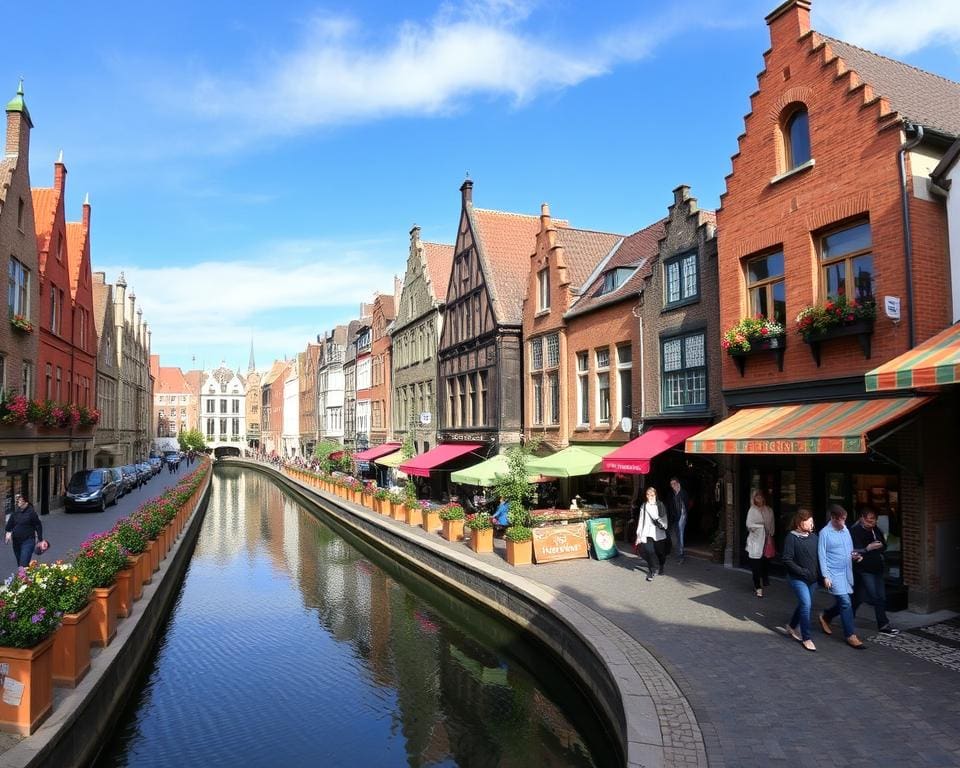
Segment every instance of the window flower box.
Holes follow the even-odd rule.
[[[783,371],[784,354],[787,344],[786,334],[780,334],[751,342],[751,348],[747,351],[728,349],[728,353],[743,378],[745,371],[745,366],[747,358],[770,352],[774,353],[779,372]]]
[[[763,352],[775,351],[779,371],[783,371],[783,355],[786,345],[786,330],[783,324],[760,315],[743,318],[723,334],[721,345],[736,365],[742,378],[744,374],[745,363],[748,356]]]
[[[834,299],[828,299],[824,304],[805,307],[797,316],[797,331],[809,346],[817,368],[821,362],[821,342],[856,335],[865,358],[869,359],[871,355],[871,342],[876,314],[876,303],[872,300],[857,301],[848,299],[844,294]]]
[[[33,326],[29,319],[23,315],[19,314],[14,314],[10,316],[11,327],[24,333],[32,333],[33,329]]]

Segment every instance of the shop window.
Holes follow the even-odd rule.
[[[822,287],[825,298],[835,300],[844,297],[848,300],[862,303],[874,301],[874,284],[871,232],[869,222],[863,222],[825,234],[820,240],[820,259],[822,267]]]
[[[782,323],[786,323],[786,298],[784,274],[784,258],[782,250],[772,253],[752,258],[746,262],[747,285],[750,303],[750,313],[755,316],[759,315]]]
[[[706,407],[707,401],[705,346],[705,337],[703,332],[668,338],[661,341],[661,370],[662,404],[663,410],[701,410]]]
[[[664,302],[666,307],[683,304],[694,301],[699,297],[699,289],[697,259],[697,252],[691,252],[664,261],[664,277],[665,293]]]

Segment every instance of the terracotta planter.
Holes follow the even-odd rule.
[[[506,558],[509,564],[516,566],[521,565],[528,565],[532,564],[532,540],[520,542],[515,542],[506,538]]]
[[[146,559],[145,554],[139,554],[135,555],[128,555],[128,561],[132,569],[131,598],[134,603],[142,598],[142,589],[145,580],[143,570],[143,564]]]
[[[18,700],[9,703],[0,698],[0,730],[25,735],[32,734],[52,712],[53,694],[53,654],[54,634],[38,644],[27,649],[0,647],[0,663],[8,666],[6,677],[22,685]],[[6,689],[4,698],[9,697]],[[15,693],[10,689],[9,694]]]
[[[109,645],[116,633],[117,625],[116,619],[118,607],[117,584],[104,588],[94,588],[90,605],[91,609],[90,618],[90,644],[102,647]]]
[[[420,526],[423,519],[422,509],[419,506],[413,507],[406,506],[405,511],[405,521],[408,525],[415,526]]]
[[[449,541],[458,541],[463,539],[464,523],[462,518],[457,520],[442,520],[442,526],[441,537]]]
[[[374,497],[370,494],[363,493],[361,497],[361,502],[363,505],[365,507],[372,510],[374,509]]]
[[[117,610],[116,614],[118,618],[126,618],[130,616],[132,612],[132,605],[133,601],[132,594],[133,570],[128,567],[118,572],[116,578]]]
[[[405,521],[406,517],[405,503],[399,503],[391,502],[391,517],[396,520],[401,521]]]
[[[89,618],[92,606],[88,604],[84,609],[77,613],[64,615],[60,627],[54,635],[52,670],[53,682],[58,686],[74,688],[80,682],[90,669],[90,647]]]
[[[474,552],[479,553],[493,553],[493,528],[486,529],[474,530],[471,531],[470,545]]]
[[[152,582],[152,573],[159,569],[158,560],[156,553],[156,542],[153,540],[148,540],[144,554],[145,561],[143,573],[144,573],[144,584]]]
[[[423,515],[422,526],[425,531],[430,532],[436,531],[442,528],[439,512],[440,511],[432,509],[424,512]]]

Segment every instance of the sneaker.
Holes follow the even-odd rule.
[[[828,635],[832,635],[832,630],[830,626],[830,623],[822,612],[819,616],[819,622],[823,632]]]
[[[882,634],[891,636],[895,636],[900,634],[900,630],[888,624],[878,630]]]
[[[651,582],[654,580],[654,572],[649,572],[646,577],[646,581]]]

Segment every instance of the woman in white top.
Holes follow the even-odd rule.
[[[763,597],[762,586],[769,586],[769,567],[770,557],[765,557],[764,553],[768,537],[772,540],[775,528],[773,510],[766,504],[764,494],[759,490],[755,490],[752,499],[752,504],[748,511],[746,519],[747,536],[745,548],[747,552],[751,568],[755,592],[758,599]]]
[[[653,564],[655,553],[658,561],[659,567],[656,573],[663,574],[665,561],[665,547],[667,536],[667,524],[668,520],[666,508],[663,502],[658,500],[656,488],[647,487],[645,491],[645,502],[640,506],[636,542],[638,549],[642,546],[648,566],[647,581],[653,581],[655,573]]]

